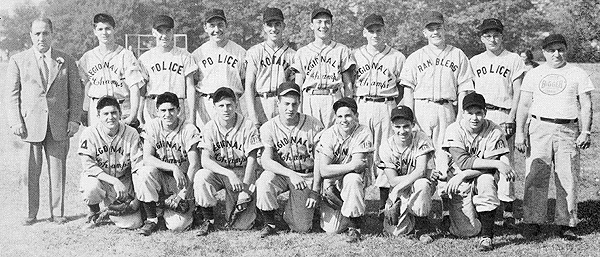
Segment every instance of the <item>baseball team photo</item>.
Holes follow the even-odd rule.
[[[469,1],[407,0],[403,1],[231,0],[216,1],[194,0],[9,0],[0,7],[0,102],[5,111],[0,117],[0,170],[1,256],[544,256],[600,256],[600,142],[598,138],[600,67],[600,0],[497,0]]]

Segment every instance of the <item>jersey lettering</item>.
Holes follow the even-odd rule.
[[[494,66],[493,64],[490,64],[489,69],[485,66],[478,69],[476,71],[477,76],[480,77],[483,75],[485,75],[488,73],[492,74],[494,73],[502,75],[503,77],[507,78],[511,71],[511,70],[505,67],[506,66],[498,65]]]
[[[153,64],[150,68],[153,72],[168,71],[174,72],[180,75],[182,75],[184,69],[183,65],[177,63],[171,62],[170,61],[168,65],[167,66],[165,61]]]
[[[217,57],[217,63],[222,63],[232,67],[233,68],[237,68],[237,63],[238,65],[239,61],[236,57],[226,54],[219,54]],[[212,65],[215,63],[211,57],[207,57],[206,59],[200,60],[205,69],[208,65]]]
[[[457,65],[451,60],[446,60],[442,58],[435,58],[435,63],[430,59],[423,63],[417,66],[419,72],[422,72],[433,65],[445,67],[451,68],[450,69],[454,72],[458,69],[458,65]]]
[[[88,143],[88,141],[86,140],[84,140],[81,145],[80,148],[84,149],[88,149],[87,145]]]

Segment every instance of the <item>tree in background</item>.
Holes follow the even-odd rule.
[[[31,40],[29,35],[31,22],[40,15],[39,9],[35,6],[27,4],[19,6],[14,10],[14,14],[10,17],[3,17],[2,20],[3,34],[0,38],[0,49],[8,50],[11,53],[18,52],[24,49],[31,47]]]

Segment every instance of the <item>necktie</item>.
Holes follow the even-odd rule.
[[[42,58],[42,66],[43,80],[43,84],[46,89],[47,87],[49,76],[49,70],[48,66],[46,62],[46,58],[45,55],[42,55],[41,60]]]

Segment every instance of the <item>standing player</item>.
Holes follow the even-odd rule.
[[[101,213],[99,203],[103,201],[108,206],[117,201],[129,204],[130,212],[121,217],[109,216],[116,226],[122,228],[134,229],[140,227],[142,223],[139,209],[140,205],[135,196],[132,177],[132,172],[136,172],[141,163],[142,154],[138,132],[134,129],[120,122],[121,108],[117,99],[111,96],[105,96],[98,99],[96,109],[98,124],[86,128],[80,136],[78,153],[82,162],[83,172],[81,177],[80,188],[83,198],[89,209],[86,223],[83,228],[92,228],[98,224]]]
[[[592,117],[592,105],[591,92],[595,89],[589,76],[583,69],[567,63],[567,42],[561,34],[553,34],[543,39],[542,48],[546,63],[527,72],[523,83],[517,118],[517,133],[515,137],[515,147],[523,153],[528,149],[525,140],[528,136],[530,144],[526,164],[526,173],[523,206],[524,216],[523,221],[526,225],[523,232],[524,237],[529,238],[536,236],[540,231],[540,225],[547,222],[547,206],[548,188],[551,175],[553,174],[556,185],[556,199],[554,223],[560,226],[560,236],[568,240],[580,239],[574,231],[578,222],[577,211],[577,197],[580,169],[580,149],[587,149],[590,145]],[[531,121],[527,132],[525,130],[525,122],[530,115]]]
[[[313,171],[315,167],[314,149],[318,139],[318,135],[323,128],[322,123],[314,117],[298,112],[301,96],[301,91],[299,86],[292,82],[284,82],[277,88],[278,96],[277,102],[279,115],[265,123],[261,128],[261,137],[265,148],[262,154],[262,164],[265,170],[257,181],[257,206],[262,212],[266,223],[261,233],[262,238],[276,233],[275,222],[275,214],[278,207],[277,196],[282,193],[290,191],[289,199],[284,212],[284,219],[292,231],[305,232],[311,230],[314,210],[318,203],[320,189],[313,184],[313,176],[319,173]]]
[[[103,96],[107,95],[115,97],[119,103],[123,105],[123,111],[121,116],[126,124],[136,127],[137,123],[140,95],[139,88],[143,86],[144,80],[137,61],[132,51],[128,50],[121,46],[116,44],[114,33],[116,25],[114,18],[107,14],[101,13],[95,15],[93,19],[94,33],[98,40],[99,44],[98,46],[84,54],[79,61],[79,66],[81,77],[85,83],[86,93],[84,108],[89,109],[84,121],[92,127],[98,120],[98,115],[96,109],[97,101]]]
[[[200,209],[204,220],[197,235],[204,236],[214,230],[214,208],[217,203],[217,192],[222,189],[226,190],[225,208],[226,206],[225,217],[231,228],[240,229],[252,229],[256,216],[256,210],[252,192],[256,181],[257,153],[262,147],[258,130],[251,121],[236,112],[238,108],[236,96],[231,88],[221,87],[215,91],[213,98],[216,114],[216,118],[206,123],[203,129],[203,138],[198,147],[202,149],[201,157],[203,169],[199,170],[194,179],[194,191],[196,203]],[[231,219],[235,210],[237,216],[235,220]]]
[[[329,9],[321,8],[317,8],[312,12],[310,27],[314,34],[314,41],[311,43],[299,49],[296,53],[292,67],[296,70],[295,79],[295,83],[301,86],[304,93],[303,100],[302,112],[318,119],[327,127],[331,126],[334,122],[334,113],[331,108],[334,102],[344,96],[353,97],[352,86],[352,68],[355,64],[351,56],[351,53],[348,47],[331,39],[331,28],[333,24],[332,20],[333,16]]]
[[[363,113],[360,123],[368,127],[374,136],[374,144],[377,146],[381,145],[382,140],[387,140],[390,127],[389,113],[397,104],[400,100],[403,89],[400,85],[400,74],[404,62],[406,58],[402,53],[386,45],[386,35],[383,17],[376,14],[371,14],[363,21],[363,35],[367,40],[367,45],[360,47],[353,52],[353,57],[356,62],[355,77],[356,75],[355,89],[359,109],[368,111]],[[382,170],[378,170],[375,184],[380,190],[380,210],[382,210],[388,197],[390,185]],[[379,149],[375,148],[374,164],[379,164]]]
[[[170,199],[166,204],[177,211],[166,210],[163,215],[167,228],[177,231],[186,230],[192,223],[192,211],[187,211],[183,203],[187,203],[187,194],[191,191],[189,182],[194,176],[199,167],[199,156],[197,146],[201,139],[201,135],[199,131],[193,124],[187,123],[182,119],[178,117],[181,108],[178,96],[170,92],[166,92],[156,97],[157,118],[151,120],[145,125],[142,134],[144,140],[143,147],[143,159],[144,167],[138,169],[134,183],[137,198],[142,202],[146,216],[146,220],[139,233],[147,236],[156,230],[158,221],[156,208],[158,201],[166,196]]]
[[[499,125],[504,129],[507,139],[510,152],[508,155],[511,167],[514,162],[514,144],[515,122],[520,93],[521,82],[525,71],[524,65],[518,54],[509,51],[504,48],[503,41],[503,31],[504,27],[500,20],[491,18],[493,19],[485,19],[479,27],[479,33],[481,42],[485,45],[486,51],[473,57],[470,61],[474,72],[474,83],[476,92],[482,94],[485,98],[487,103],[486,110],[486,119],[490,120]],[[514,190],[514,183],[507,180],[502,173],[498,182],[498,197],[501,201],[504,208],[503,216],[505,226],[514,227],[515,221],[513,214],[513,202],[516,198]]]
[[[515,180],[515,174],[510,165],[508,157],[509,151],[503,129],[491,121],[486,119],[486,103],[484,97],[474,92],[467,95],[462,102],[463,115],[461,119],[451,124],[446,131],[444,140],[443,149],[452,156],[454,170],[448,173],[446,185],[440,194],[445,198],[449,196],[450,231],[453,235],[464,237],[471,237],[479,234],[481,237],[478,244],[478,251],[489,251],[493,249],[492,243],[495,212],[500,203],[497,194],[497,172],[502,173],[506,179]]]
[[[240,46],[227,38],[228,23],[223,10],[219,9],[211,9],[205,13],[204,25],[204,29],[209,36],[209,41],[205,43],[195,50],[192,54],[197,63],[199,72],[199,81],[196,86],[196,89],[200,95],[196,108],[196,126],[201,127],[209,121],[215,118],[215,109],[212,98],[215,91],[221,87],[227,87],[232,89],[236,94],[237,99],[244,91],[245,61],[246,50]]]
[[[341,210],[335,210],[321,205],[321,226],[327,233],[339,233],[348,227],[347,236],[347,242],[357,242],[361,240],[361,235],[360,231],[365,213],[366,208],[365,195],[365,188],[370,185],[373,146],[372,135],[367,127],[359,124],[358,120],[357,103],[351,98],[344,97],[334,103],[333,107],[336,117],[336,123],[322,133],[317,149],[317,160],[319,160],[319,173],[315,175],[314,188],[320,189],[322,181],[326,198],[332,199],[328,195],[333,195],[338,199],[342,199]]]
[[[449,158],[447,154],[440,150],[446,127],[455,120],[457,115],[454,110],[453,103],[458,100],[458,107],[462,108],[462,100],[468,91],[474,90],[472,80],[473,74],[467,57],[459,48],[446,44],[444,19],[441,13],[433,11],[426,14],[423,24],[423,34],[428,41],[427,45],[416,51],[408,57],[401,73],[401,84],[405,86],[404,91],[404,104],[414,111],[417,124],[431,137],[436,148],[436,169],[445,172],[448,167]],[[458,114],[459,118],[463,111],[459,110]]]
[[[287,76],[291,74],[291,65],[296,51],[284,43],[283,38],[283,32],[285,28],[284,16],[281,10],[277,8],[266,8],[263,14],[263,30],[266,41],[250,48],[246,55],[246,75],[245,82],[246,90],[245,99],[248,112],[248,116],[254,123],[258,127],[277,115],[276,93],[278,85],[287,80]]]
[[[389,196],[385,211],[385,219],[383,225],[384,233],[396,236],[410,233],[424,243],[429,243],[434,240],[429,234],[430,230],[428,216],[431,207],[432,197],[435,187],[428,178],[431,172],[431,162],[434,152],[434,148],[430,138],[423,131],[414,131],[414,115],[410,108],[403,106],[399,106],[391,111],[392,129],[393,133],[388,139],[384,139],[380,147],[381,167],[385,172],[390,184],[393,188]]]
[[[173,92],[179,99],[181,108],[180,113],[180,118],[185,119],[194,124],[195,91],[193,84],[193,74],[197,70],[197,66],[190,53],[185,49],[174,46],[174,21],[171,17],[164,15],[159,15],[154,18],[153,23],[152,33],[156,40],[156,46],[144,53],[138,58],[146,81],[146,91],[143,115],[141,121],[143,123],[157,117],[156,110],[156,100],[157,96],[166,92]],[[183,99],[187,99],[187,111],[185,107],[186,103]]]

